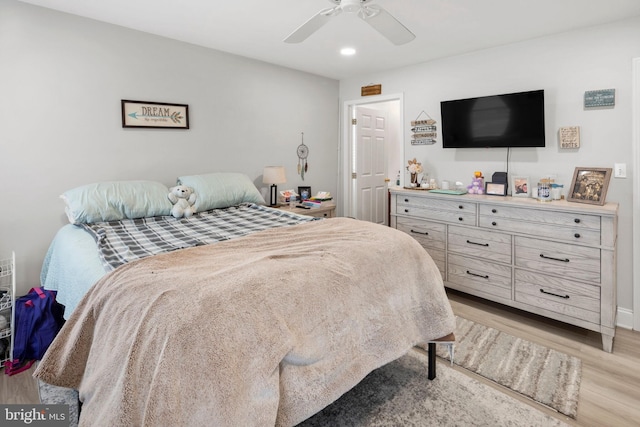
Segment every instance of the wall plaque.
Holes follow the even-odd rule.
[[[146,101],[121,100],[122,124],[122,128],[156,128],[179,129],[189,129],[188,104],[170,104]]]
[[[592,108],[611,107],[615,107],[615,89],[603,89],[601,90],[585,91],[584,96],[584,108]]]
[[[372,85],[361,87],[361,96],[381,95],[381,84],[376,84],[378,85]]]
[[[561,127],[559,130],[559,136],[560,148],[565,149],[576,148],[580,148],[580,127],[576,126],[570,127]]]
[[[411,121],[410,123],[412,127],[411,130],[413,133],[411,141],[411,145],[432,145],[436,143],[437,131],[436,121],[434,120],[423,110],[416,119]],[[419,119],[423,114],[428,119]]]

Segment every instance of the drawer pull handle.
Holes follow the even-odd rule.
[[[410,211],[408,209],[404,209],[404,212],[407,213]]]
[[[575,223],[579,223],[582,221],[578,218],[577,218],[575,219],[574,220]]]
[[[568,295],[561,295],[545,291],[544,289],[540,289],[540,291],[541,293],[549,295],[554,296],[565,299],[569,299],[571,297]]]
[[[491,212],[493,213],[497,213],[497,210],[496,209],[492,209]]]
[[[582,236],[578,233],[575,233],[574,236],[575,238],[579,238]]]
[[[464,208],[463,205],[459,205],[458,207],[459,209],[463,209]]]
[[[463,221],[463,217],[459,217],[458,219],[459,221]]]
[[[404,201],[404,202],[408,203],[409,201],[410,200],[405,198]]]
[[[566,263],[570,262],[570,260],[566,258],[564,259],[552,257],[546,256],[544,254],[540,254],[540,257],[546,259],[563,262],[567,262]]]
[[[470,275],[486,279],[489,279],[489,276],[487,275],[482,275],[475,273],[473,273],[468,270],[465,272]]]
[[[412,229],[409,231],[412,233],[424,235],[429,235],[429,233],[428,232],[424,232],[416,231]]]
[[[497,226],[497,223],[495,222],[490,223],[493,225],[491,226]]]
[[[474,242],[469,240],[465,241],[469,244],[477,245],[487,247],[489,247],[489,244],[487,243],[482,243]]]

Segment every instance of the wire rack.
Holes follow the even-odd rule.
[[[14,316],[13,311],[15,291],[15,253],[10,258],[0,259],[0,367],[4,366],[6,361],[10,359],[12,353],[13,343],[13,332]]]

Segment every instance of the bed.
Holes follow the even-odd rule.
[[[428,254],[413,238],[395,229],[349,218],[313,219],[262,206],[261,197],[247,177],[239,174],[211,174],[179,178],[179,182],[194,188],[199,200],[195,216],[186,220],[169,217],[164,209],[145,199],[143,208],[134,209],[142,190],[151,201],[150,182],[130,191],[135,200],[122,196],[126,183],[111,184],[98,206],[120,198],[115,214],[91,213],[73,206],[73,200],[102,192],[90,187],[80,191],[82,197],[66,194],[67,213],[73,225],[63,227],[49,249],[42,271],[43,287],[57,289],[59,300],[67,306],[67,321],[33,375],[50,384],[78,389],[82,406],[80,425],[137,425],[295,426],[339,398],[371,371],[404,355],[410,349],[453,333],[456,323],[439,272]],[[199,226],[208,219],[220,223],[210,240],[197,234],[165,249],[132,250],[142,239],[153,242],[149,247],[161,246],[160,231],[148,231],[147,224],[168,223],[170,228],[185,221]],[[107,236],[113,226],[126,231],[127,238]],[[127,239],[143,228],[134,245]],[[154,182],[158,196],[168,189]]]

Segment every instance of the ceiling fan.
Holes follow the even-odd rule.
[[[384,9],[380,6],[367,4],[372,0],[328,0],[337,6],[322,10],[316,14],[285,38],[285,43],[299,43],[303,41],[327,23],[331,18],[336,16],[343,12],[352,13],[357,13],[358,17],[366,22],[385,37],[396,45],[401,45],[409,42],[415,38],[414,34]]]

